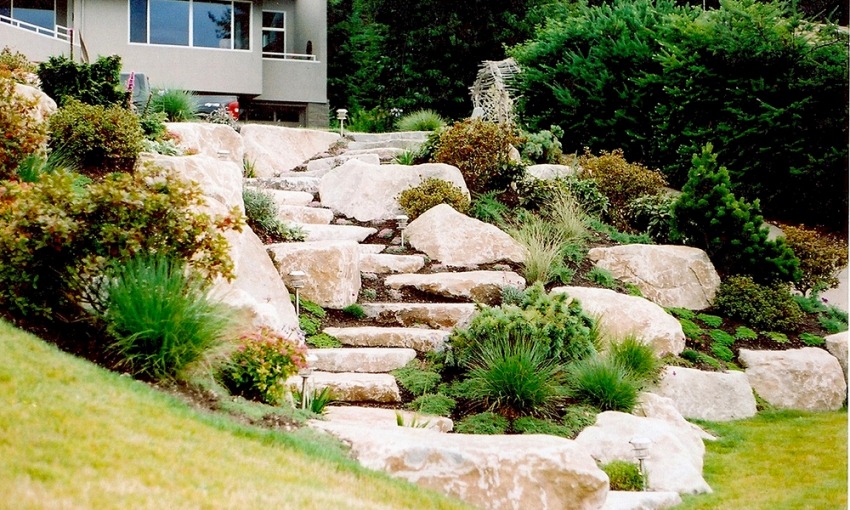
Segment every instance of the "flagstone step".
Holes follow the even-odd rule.
[[[382,274],[391,273],[413,273],[421,269],[425,264],[425,257],[422,255],[399,255],[380,253],[367,253],[365,254],[361,252],[360,259],[360,268],[361,272]]]
[[[302,191],[290,191],[274,189],[269,189],[258,187],[254,187],[254,189],[259,189],[271,195],[275,203],[279,208],[285,206],[306,206],[314,201],[314,194]]]
[[[362,303],[361,306],[367,317],[386,322],[392,322],[401,326],[426,327],[441,329],[451,329],[455,327],[465,327],[476,311],[476,305],[472,303],[379,303]]]
[[[317,370],[325,372],[338,372],[384,373],[404,367],[407,363],[416,358],[416,350],[409,348],[365,347],[367,348],[334,348],[310,349],[309,353],[317,358],[311,365]]]
[[[416,428],[425,428],[440,432],[450,432],[453,428],[453,421],[446,417],[420,414],[415,412],[371,407],[349,406],[327,406],[323,417],[325,422],[358,425],[370,428],[386,428],[393,429],[400,426]],[[398,425],[400,419],[403,425]]]
[[[412,288],[437,296],[472,299],[476,301],[491,304],[499,303],[501,299],[501,289],[508,286],[524,289],[526,285],[525,278],[512,271],[483,271],[443,272],[424,274],[397,274],[386,277],[385,282],[386,286],[393,289]]]
[[[349,240],[357,242],[361,242],[371,235],[377,232],[375,228],[350,225],[323,225],[300,223],[298,224],[306,234],[306,241],[320,241],[343,240]]]
[[[329,327],[324,329],[324,333],[335,337],[344,345],[360,347],[388,347],[409,348],[421,352],[441,351],[449,335],[447,330],[407,327],[387,327],[365,326],[363,327]]]
[[[330,224],[334,217],[333,211],[326,208],[302,206],[283,205],[278,207],[278,219],[287,223],[317,224],[324,225]]]
[[[402,402],[398,386],[394,377],[388,374],[356,373],[352,372],[334,373],[316,371],[308,378],[307,387],[316,392],[320,392],[325,388],[329,388],[333,400],[343,402],[368,402],[395,403]],[[303,379],[297,375],[287,379],[287,385],[294,390],[301,391]]]
[[[264,178],[255,178],[245,179],[245,185],[263,188],[290,191],[299,191],[314,194],[318,192],[320,178],[312,176],[294,175],[290,174],[292,173],[278,177]]]
[[[378,254],[382,252],[386,247],[386,245],[380,244],[359,244],[358,247],[360,251],[361,255],[368,254]]]

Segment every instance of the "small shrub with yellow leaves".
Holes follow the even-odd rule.
[[[407,189],[400,194],[398,199],[400,207],[404,210],[411,220],[417,217],[433,207],[444,203],[450,205],[457,211],[465,214],[468,210],[470,205],[469,199],[462,189],[445,180],[434,178],[429,178],[422,181],[420,185]]]

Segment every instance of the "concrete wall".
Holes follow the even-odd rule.
[[[263,93],[256,99],[267,101],[313,102],[320,103],[327,103],[327,66],[322,62],[290,60],[267,59],[263,60]]]
[[[37,34],[33,32],[14,27],[4,23],[0,23],[0,47],[4,47],[8,46],[11,50],[20,52],[27,56],[32,62],[40,62],[45,61],[51,56],[56,56],[60,55],[69,56],[71,51],[70,42]],[[78,45],[74,49],[75,56],[80,55],[80,49]]]

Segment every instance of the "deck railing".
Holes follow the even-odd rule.
[[[55,25],[53,29],[47,28],[3,15],[0,15],[0,23],[8,24],[18,28],[34,32],[40,35],[65,41],[70,41],[72,31],[68,28],[60,25]]]

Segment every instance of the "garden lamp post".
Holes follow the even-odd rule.
[[[308,380],[313,373],[313,366],[318,358],[313,354],[308,354],[305,359],[307,364],[305,367],[300,370],[298,375],[302,378],[301,399],[301,408],[306,410],[308,399],[307,387]]]
[[[344,123],[347,118],[348,109],[337,109],[336,112],[340,125],[340,136],[344,136]]]
[[[639,463],[639,467],[642,479],[642,485],[644,492],[646,489],[646,475],[644,461],[649,458],[649,448],[651,444],[651,440],[645,437],[640,437],[636,436],[629,441],[633,448],[635,456]]]
[[[306,286],[307,275],[302,271],[296,270],[289,273],[290,281],[291,286],[295,289],[296,298],[295,302],[296,306],[296,316],[300,316],[300,289]]]
[[[397,215],[396,219],[401,235],[401,248],[404,248],[404,233],[407,227],[409,218],[405,215]]]

